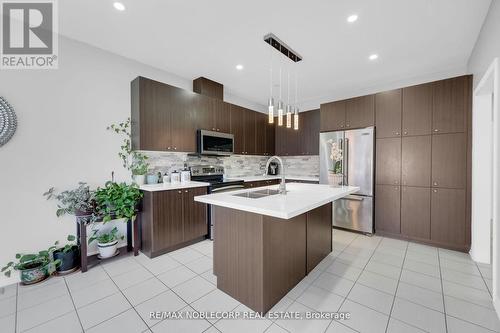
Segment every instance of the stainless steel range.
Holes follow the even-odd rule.
[[[245,188],[244,187],[244,180],[232,181],[224,181],[224,168],[221,166],[203,165],[199,165],[190,167],[191,173],[191,180],[194,181],[207,182],[211,184],[208,188],[208,193],[217,193],[231,191]],[[213,240],[214,231],[213,226],[213,218],[211,209],[211,205],[207,205],[208,213],[208,222],[207,220],[208,228],[208,232],[209,238]]]

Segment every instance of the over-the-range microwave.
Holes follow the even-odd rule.
[[[204,155],[212,155],[227,156],[233,154],[234,150],[234,136],[233,134],[217,132],[213,131],[201,130],[197,130],[197,153]]]

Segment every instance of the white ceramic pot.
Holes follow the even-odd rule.
[[[133,178],[136,184],[140,186],[145,184],[146,176],[147,175],[134,175]]]
[[[114,256],[117,250],[118,239],[109,243],[99,243],[97,244],[99,252],[101,258],[108,258]]]

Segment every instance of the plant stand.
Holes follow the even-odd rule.
[[[76,216],[77,232],[77,243],[80,247],[81,259],[81,269],[82,273],[87,271],[89,266],[92,266],[98,262],[97,255],[88,256],[87,231],[87,227],[89,224],[86,219],[87,216]],[[127,242],[126,251],[121,248],[119,249],[120,253],[118,256],[124,255],[133,250],[135,256],[139,255],[139,250],[141,246],[139,233],[141,220],[141,213],[138,212],[134,221],[130,220],[127,220],[127,237],[126,235]]]

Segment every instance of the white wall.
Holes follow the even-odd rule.
[[[468,65],[468,71],[474,75],[474,88],[475,88],[494,59],[495,58],[500,56],[500,0],[493,0],[491,3],[490,9],[470,58]]]
[[[72,217],[55,218],[55,202],[47,202],[41,195],[52,185],[61,190],[73,187],[80,181],[85,181],[94,186],[99,185],[110,179],[113,169],[118,180],[128,180],[128,173],[122,167],[117,154],[121,139],[106,130],[106,125],[123,120],[130,116],[130,81],[139,75],[191,90],[193,85],[191,79],[185,79],[67,38],[60,38],[59,70],[0,71],[0,92],[15,108],[19,123],[18,130],[10,142],[0,148],[0,265],[4,264],[21,251],[32,251],[47,247],[58,239],[63,240],[67,234],[76,232],[74,221]],[[0,286],[7,282],[0,277]],[[243,100],[238,100],[238,104],[244,104]]]

